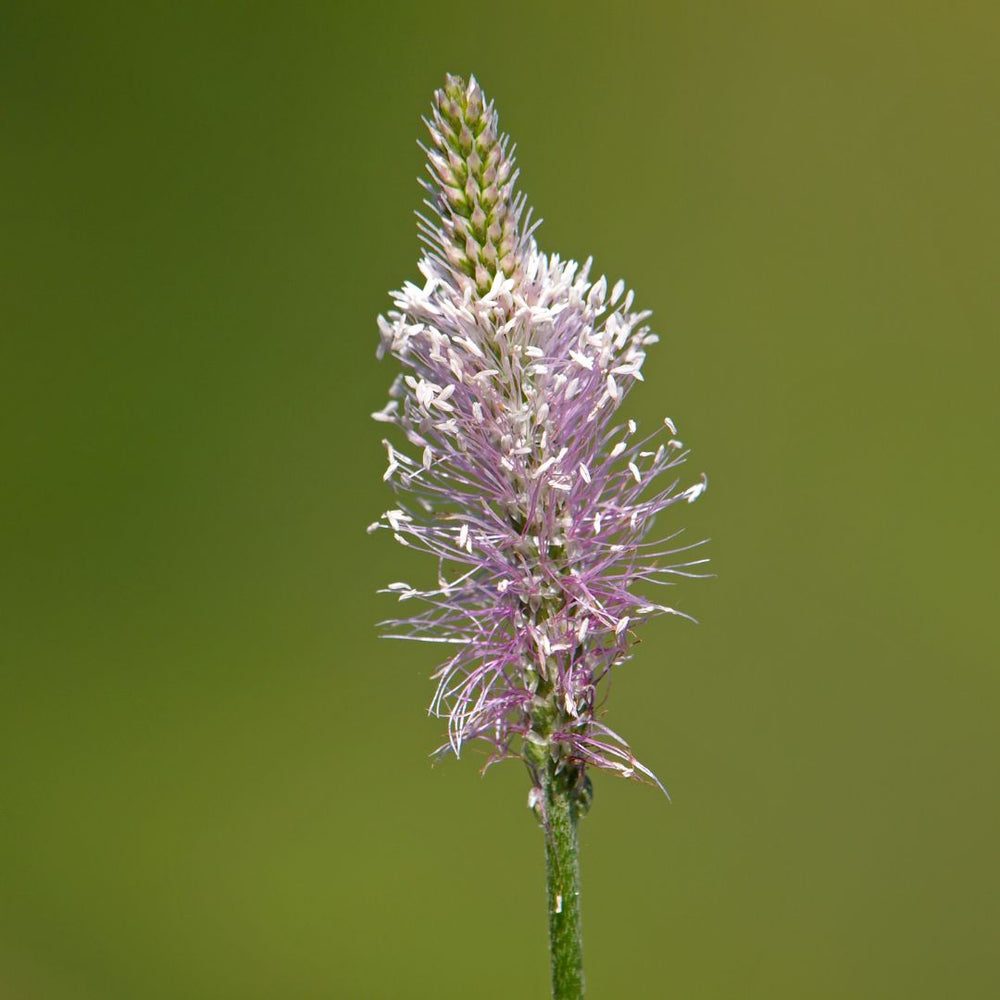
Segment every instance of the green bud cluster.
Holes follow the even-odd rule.
[[[518,271],[522,238],[519,224],[525,200],[514,192],[518,173],[507,136],[499,133],[498,116],[491,101],[488,105],[474,76],[466,83],[460,77],[449,75],[444,88],[435,92],[432,119],[426,121],[432,143],[426,149],[431,182],[424,182],[440,222],[424,230],[434,247],[451,268],[473,279],[480,294],[486,294],[498,272],[512,278]]]

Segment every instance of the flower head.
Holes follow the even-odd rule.
[[[380,356],[390,352],[404,366],[376,420],[396,425],[410,447],[387,442],[388,466],[384,477],[396,491],[398,504],[368,529],[388,528],[400,543],[437,557],[437,586],[388,585],[387,591],[421,606],[412,616],[389,621],[394,636],[447,645],[450,653],[435,675],[438,685],[430,710],[448,720],[448,749],[458,754],[469,740],[486,740],[492,747],[491,761],[515,754],[535,767],[548,758],[583,773],[587,764],[657,781],[598,715],[608,673],[628,658],[635,628],[645,617],[679,613],[641,591],[692,574],[703,559],[690,559],[672,535],[650,541],[653,518],[674,504],[693,501],[705,490],[705,478],[683,489],[673,474],[687,454],[669,417],[648,433],[615,415],[632,386],[641,379],[646,348],[657,341],[623,283],[590,278],[590,266],[539,252],[517,183],[512,150],[477,82],[450,77],[435,95],[429,126],[427,204],[434,214],[419,220],[426,251],[418,265],[425,282],[394,292],[394,309],[379,319]]]

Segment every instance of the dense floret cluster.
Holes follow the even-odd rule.
[[[645,617],[677,611],[642,594],[642,588],[696,573],[698,564],[674,538],[649,540],[654,517],[676,503],[694,501],[705,489],[705,479],[681,488],[674,472],[687,455],[669,418],[649,433],[615,416],[630,388],[641,379],[646,349],[657,340],[623,283],[590,278],[590,267],[539,252],[516,180],[512,151],[477,83],[452,77],[435,96],[430,131],[428,203],[434,215],[420,220],[426,251],[419,264],[423,285],[407,284],[393,296],[394,308],[380,320],[380,355],[390,353],[404,366],[376,420],[397,426],[408,445],[387,440],[387,479],[397,492],[397,504],[369,529],[387,528],[399,542],[437,557],[437,584],[427,590],[396,582],[386,590],[420,607],[412,616],[391,620],[389,634],[455,647],[438,671],[432,711],[448,719],[448,748],[456,753],[476,738],[492,744],[491,761],[515,754],[535,763],[546,758],[580,769],[589,764],[656,781],[620,737],[599,720],[600,692],[610,670],[628,658],[634,628]]]

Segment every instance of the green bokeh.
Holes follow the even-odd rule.
[[[996,601],[1000,170],[1000,20],[994,3],[637,3],[624,6],[516,2],[497,6],[5,3],[0,9],[0,289],[2,620],[0,631],[0,996],[14,1000],[545,997],[547,976],[541,840],[525,806],[526,777],[514,763],[478,777],[479,756],[430,768],[440,724],[425,717],[434,651],[377,641],[372,623],[390,610],[375,588],[430,569],[364,528],[388,503],[376,410],[393,370],[374,361],[375,316],[416,268],[420,116],[446,70],[478,74],[518,144],[524,186],[542,217],[542,245],[628,278],[664,336],[629,407],[640,420],[673,415],[712,487],[699,504],[670,515],[711,541],[716,580],[679,588],[675,600],[703,622],[657,621],[615,686],[608,719],[665,780],[675,799],[601,775],[582,834],[587,973],[595,998],[990,998],[1000,995],[1000,818]]]

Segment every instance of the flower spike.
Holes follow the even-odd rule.
[[[436,585],[391,584],[386,591],[419,607],[412,615],[387,622],[393,635],[453,647],[439,668],[431,712],[448,720],[444,751],[458,753],[473,739],[491,745],[490,762],[511,756],[523,757],[535,773],[551,765],[570,776],[584,799],[586,765],[660,784],[621,738],[598,719],[609,674],[629,658],[636,627],[651,615],[682,614],[643,591],[700,573],[693,546],[649,538],[655,517],[702,494],[706,480],[682,488],[676,476],[687,455],[670,418],[648,432],[615,416],[641,375],[647,348],[658,340],[623,282],[590,277],[591,267],[538,250],[508,138],[500,132],[497,113],[475,80],[450,76],[434,97],[428,128],[426,192],[432,217],[420,219],[425,251],[419,264],[423,285],[408,283],[393,295],[393,309],[379,319],[380,356],[390,352],[404,368],[376,420],[396,427],[408,445],[387,442],[387,479],[398,498],[372,529],[389,529],[399,543],[434,556],[438,567]]]

